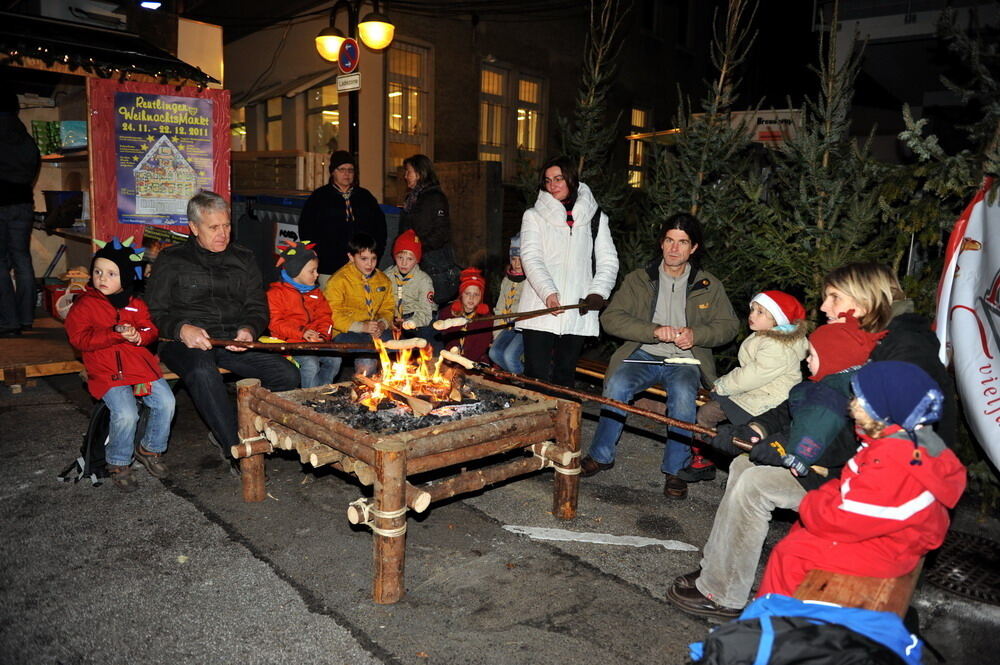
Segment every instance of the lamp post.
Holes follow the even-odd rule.
[[[337,0],[331,10],[328,27],[322,30],[315,38],[316,49],[322,57],[329,61],[338,61],[342,44],[347,36],[354,38],[360,37],[361,42],[373,50],[382,50],[392,42],[395,28],[388,18],[379,12],[378,0],[372,2],[373,10],[359,22],[358,15],[365,0]],[[358,91],[353,90],[348,93],[348,134],[350,151],[357,161],[359,149],[359,124]],[[334,26],[336,17],[341,8],[346,8],[348,18],[348,36]]]

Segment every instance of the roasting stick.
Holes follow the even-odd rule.
[[[713,429],[692,423],[675,419],[613,399],[595,395],[496,369],[485,364],[473,361],[451,351],[442,350],[440,354],[443,358],[467,369],[472,369],[511,381],[537,386],[553,392],[559,392],[583,400],[593,401],[676,427],[707,436],[715,437],[717,433]],[[750,451],[754,444],[733,436],[732,441],[735,446],[745,451]],[[827,476],[829,472],[824,466],[811,466],[812,470],[822,476]]]
[[[213,347],[235,346],[248,349],[282,352],[307,351],[346,351],[351,350],[376,351],[375,345],[338,343],[288,342],[277,343],[259,342],[251,342],[210,338],[209,341]],[[390,340],[382,343],[387,350],[400,350],[416,348],[423,348],[427,346],[427,340],[422,338],[414,338],[402,340]],[[181,341],[168,338],[160,338],[160,341],[168,342]]]
[[[472,319],[477,322],[484,322],[498,320],[520,320],[557,312],[577,309],[589,306],[585,303],[579,303],[570,305],[561,305],[557,307],[536,310],[525,312],[495,315]],[[464,317],[455,317],[447,319],[434,321],[432,327],[436,330],[443,330],[458,326],[466,325],[471,320]]]

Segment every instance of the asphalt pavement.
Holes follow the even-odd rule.
[[[0,490],[0,663],[575,663],[686,663],[688,643],[702,639],[712,624],[674,610],[664,598],[672,577],[696,568],[727,474],[692,487],[688,501],[668,501],[662,494],[660,427],[638,417],[630,420],[614,469],[582,481],[578,518],[565,522],[551,516],[551,471],[437,504],[407,521],[406,594],[400,603],[385,606],[372,603],[372,534],[347,522],[347,503],[372,491],[333,471],[314,471],[287,453],[268,457],[267,501],[243,504],[239,485],[207,439],[207,432],[183,390],[167,457],[173,475],[166,481],[155,480],[139,467],[140,490],[126,495],[108,483],[99,487],[55,482],[57,474],[77,454],[91,402],[75,376],[48,378],[16,395],[0,387],[0,436],[6,481]],[[960,598],[923,584],[915,599],[924,636],[952,663],[972,663],[1000,650],[1000,608]],[[643,546],[535,539],[504,527],[548,528],[616,536],[639,536],[666,543]],[[957,513],[956,527],[1000,539],[997,520],[980,520],[973,507]],[[777,514],[768,546],[788,530],[793,514]],[[596,411],[589,408],[582,429],[585,444],[593,433]]]

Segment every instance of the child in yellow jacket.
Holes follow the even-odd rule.
[[[369,344],[373,338],[382,336],[392,323],[395,300],[389,278],[377,268],[378,256],[375,252],[376,245],[374,237],[364,233],[357,233],[348,243],[348,263],[338,270],[328,281],[323,290],[333,315],[334,343]],[[355,371],[369,374],[374,371],[376,364],[374,358],[360,358],[355,361]]]

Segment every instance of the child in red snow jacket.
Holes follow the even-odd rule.
[[[167,446],[174,409],[174,397],[160,370],[158,361],[146,347],[158,338],[158,330],[152,322],[145,302],[133,295],[134,281],[141,276],[140,255],[116,237],[95,253],[91,268],[91,283],[84,294],[76,299],[66,318],[65,327],[71,345],[80,351],[87,374],[88,389],[92,396],[105,402],[111,413],[109,439],[104,454],[114,484],[127,492],[138,487],[130,467],[134,456],[154,477],[165,478],[169,471],[160,458]],[[141,397],[150,411],[142,441],[136,447],[134,442],[139,418],[136,398]]]
[[[279,248],[278,266],[282,268],[280,275],[282,280],[270,284],[266,293],[270,312],[270,334],[286,342],[329,342],[333,331],[332,315],[330,305],[317,285],[319,260],[312,243],[294,241]],[[302,389],[330,384],[341,369],[342,359],[339,355],[325,355],[304,353],[293,356],[299,368]]]
[[[885,361],[864,365],[851,379],[854,396],[850,408],[862,446],[850,460],[838,480],[831,481],[806,494],[799,507],[799,522],[772,551],[758,595],[776,593],[791,596],[811,568],[867,577],[892,578],[912,572],[922,556],[941,545],[949,525],[948,509],[955,506],[966,486],[966,469],[928,425],[939,420],[943,401],[941,389],[923,370],[907,362]]]
[[[477,317],[486,317],[492,315],[492,309],[483,302],[486,284],[481,271],[476,268],[467,268],[460,273],[459,297],[448,306],[441,308],[438,320],[447,320],[453,318],[464,318],[467,322],[463,325],[458,325],[443,329],[438,335],[438,344],[449,350],[458,347],[460,355],[477,362],[489,362],[489,349],[492,341],[493,321],[478,321]]]

